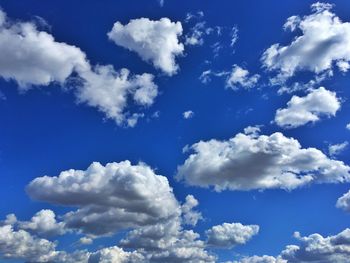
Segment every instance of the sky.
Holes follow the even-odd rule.
[[[87,263],[162,262],[282,263],[291,262],[349,262],[350,254],[350,145],[350,88],[350,2],[343,0],[325,2],[284,0],[208,1],[199,0],[187,1],[164,0],[132,1],[107,0],[103,1],[38,1],[0,1],[0,262],[83,262]]]

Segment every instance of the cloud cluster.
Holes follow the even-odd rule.
[[[350,42],[350,23],[341,21],[341,19],[331,12],[332,4],[316,3],[311,6],[313,13],[303,17],[295,16],[289,17],[284,25],[284,29],[293,32],[301,31],[301,35],[297,36],[289,45],[285,46],[278,44],[274,44],[265,51],[261,59],[264,66],[270,71],[278,72],[273,81],[273,82],[282,83],[300,71],[309,71],[318,75],[326,71],[332,71],[335,65],[343,72],[348,71],[350,58],[350,48],[348,43]]]
[[[119,125],[128,125],[128,119],[133,116],[127,111],[129,100],[143,107],[152,105],[158,93],[158,87],[153,82],[153,75],[149,74],[136,75],[132,76],[127,69],[122,69],[118,72],[110,65],[102,65],[92,66],[86,57],[86,54],[77,47],[61,42],[57,42],[51,34],[37,29],[35,24],[30,22],[14,22],[7,18],[5,12],[0,9],[0,76],[7,80],[13,80],[17,82],[21,90],[26,90],[35,85],[46,86],[53,83],[57,83],[62,86],[69,81],[74,74],[78,76],[78,83],[75,83],[75,94],[79,102],[82,102],[88,105],[96,108]]]
[[[243,225],[240,223],[224,223],[221,225],[213,226],[212,228],[206,231],[207,238],[207,243],[211,246],[222,248],[231,248],[235,246],[244,244],[250,240],[254,235],[258,234],[259,230],[259,225]]]
[[[310,91],[310,93],[303,97],[301,97],[294,95],[288,103],[286,108],[276,110],[275,123],[279,126],[285,128],[295,128],[306,124],[310,122],[314,122],[319,121],[322,116],[330,117],[331,116],[335,116],[337,111],[340,109],[341,105],[340,99],[336,97],[336,93],[325,89],[324,87],[320,87],[320,88]]]
[[[104,166],[99,163],[93,163],[87,170],[69,170],[62,172],[56,177],[45,176],[34,179],[27,187],[27,193],[34,199],[60,205],[75,208],[61,217],[63,222],[55,222],[55,226],[63,224],[65,231],[70,231],[74,233],[82,233],[86,235],[80,242],[90,244],[94,238],[106,235],[113,235],[121,231],[128,231],[126,235],[119,243],[119,248],[106,248],[89,255],[89,262],[109,262],[108,258],[123,258],[125,255],[130,262],[215,262],[216,257],[207,251],[208,243],[200,239],[200,235],[192,230],[185,229],[184,225],[195,226],[202,217],[201,213],[195,210],[199,203],[191,194],[187,196],[185,202],[181,205],[174,195],[166,177],[155,174],[151,168],[142,162],[134,166],[128,161],[117,163],[109,163]],[[11,222],[18,221],[10,215],[6,221]],[[131,252],[119,251],[124,248]],[[101,261],[103,257],[106,261]]]
[[[350,167],[339,161],[330,159],[318,149],[314,148],[303,148],[296,139],[289,138],[278,132],[270,135],[258,135],[256,129],[255,132],[246,134],[240,133],[230,139],[225,141],[221,141],[213,139],[208,141],[200,141],[187,149],[193,151],[183,164],[178,167],[176,179],[183,180],[189,185],[204,187],[208,187],[213,186],[216,191],[221,191],[226,189],[233,190],[269,189],[276,188],[291,190],[312,183],[341,183],[350,181]]]
[[[136,53],[144,60],[152,63],[155,67],[160,69],[165,73],[169,75],[175,74],[179,68],[175,60],[176,56],[182,55],[184,50],[183,44],[179,42],[179,38],[182,34],[183,29],[180,22],[173,22],[167,18],[162,18],[157,21],[151,20],[147,18],[132,19],[128,24],[123,25],[119,22],[115,23],[112,29],[108,34],[108,37],[116,44]]]
[[[305,237],[301,236],[299,232],[295,232],[294,237],[301,243],[298,245],[288,245],[277,257],[267,256],[258,257],[260,256],[246,257],[239,261],[241,263],[275,263],[318,262],[348,262],[350,255],[350,229],[346,229],[336,235],[324,237],[317,233],[306,236]]]
[[[99,163],[94,163],[86,170],[70,170],[62,172],[58,177],[51,177],[45,176],[34,179],[27,187],[27,193],[34,199],[60,205],[79,207],[76,211],[69,212],[64,216],[64,220],[68,228],[77,229],[87,234],[96,235],[101,235],[112,234],[118,230],[123,229],[151,224],[170,218],[180,213],[178,203],[174,196],[166,178],[155,174],[151,168],[144,164],[133,165],[128,161],[117,163],[110,163],[104,166]]]

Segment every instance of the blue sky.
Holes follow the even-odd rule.
[[[29,1],[0,1],[0,95],[0,201],[0,262],[297,262],[348,262],[350,205],[349,183],[350,179],[349,139],[350,131],[349,81],[350,43],[350,2],[333,0],[330,5],[313,1],[177,1],[165,0],[162,6],[158,1]],[[165,228],[167,233],[156,241],[140,232],[156,227]],[[45,227],[36,226],[33,216],[43,209],[42,221],[55,214],[54,222]],[[147,242],[166,242],[165,247],[149,248],[138,243],[143,238]],[[18,238],[24,241],[24,236],[32,240],[22,245],[27,248],[22,254],[13,242]],[[330,252],[307,250],[326,241]],[[54,178],[71,168],[72,178],[67,181]],[[197,233],[198,237],[185,243],[183,235]],[[92,174],[87,169],[94,161],[101,163]],[[100,213],[102,217],[87,224],[86,219]],[[15,214],[16,220],[5,219],[8,214]],[[122,68],[129,69],[129,75],[124,77]],[[190,256],[186,257],[182,247],[189,249]],[[169,229],[170,222],[174,223],[174,234]],[[293,251],[286,249],[287,245],[296,245]],[[183,113],[192,111],[188,119]],[[112,215],[108,220],[103,212]],[[82,237],[90,240],[84,244]],[[190,217],[196,222],[187,222]]]

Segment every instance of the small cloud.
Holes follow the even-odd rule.
[[[194,112],[190,110],[188,111],[183,112],[183,118],[186,119],[190,119],[194,117]]]
[[[328,150],[330,156],[333,157],[340,154],[347,148],[348,144],[348,142],[346,141],[344,142],[339,144],[329,145]]]

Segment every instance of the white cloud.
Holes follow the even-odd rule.
[[[29,260],[32,262],[47,262],[51,260],[57,256],[58,252],[55,250],[56,244],[49,241],[45,239],[41,239],[33,237],[27,232],[23,230],[15,231],[11,225],[0,226],[0,254],[2,258],[9,259],[24,259]]]
[[[79,243],[83,245],[89,245],[93,243],[93,239],[88,237],[82,237],[79,239]]]
[[[312,183],[342,183],[350,181],[350,167],[339,161],[330,159],[318,149],[314,148],[303,148],[296,139],[286,137],[281,133],[277,132],[270,135],[245,134],[239,133],[229,140],[219,141],[214,139],[207,141],[201,141],[187,148],[194,152],[187,159],[184,164],[179,166],[176,177],[179,180],[183,180],[189,185],[204,187],[208,187],[213,186],[216,191],[221,191],[226,189],[233,190],[269,189],[276,188],[291,190]]]
[[[249,71],[237,65],[233,65],[233,67],[229,77],[227,78],[226,82],[226,86],[231,88],[234,90],[239,89],[237,88],[242,87],[246,89],[250,89],[256,85],[260,77],[258,74],[252,75],[254,76],[249,76]]]
[[[190,119],[194,117],[194,112],[190,110],[188,111],[183,112],[183,118],[186,119]]]
[[[344,142],[339,144],[329,145],[328,150],[330,156],[333,157],[340,154],[342,152],[347,148],[348,144],[348,142],[346,141]]]
[[[229,75],[229,72],[222,71],[220,72],[216,72],[209,69],[209,70],[204,71],[199,78],[199,79],[203,84],[207,84],[211,81],[211,77],[213,76],[217,77],[221,77]]]
[[[350,130],[350,123],[346,125],[346,129]]]
[[[45,32],[37,30],[34,24],[30,23],[14,23],[6,18],[6,14],[0,10],[1,21],[0,22],[0,75],[7,80],[11,79],[16,81],[23,90],[31,85],[48,85],[53,82],[57,82],[63,84],[70,75],[77,69],[82,70],[88,68],[88,63],[85,54],[79,48],[64,43],[56,42],[53,36]]]
[[[153,224],[159,221],[168,219],[180,214],[179,204],[173,194],[166,177],[155,174],[151,168],[144,164],[133,165],[128,161],[117,163],[110,163],[104,166],[99,163],[94,163],[86,170],[70,170],[62,172],[58,177],[50,177],[46,176],[37,178],[30,183],[27,188],[28,194],[34,199],[60,205],[78,207],[78,209],[67,213],[63,217],[67,228],[76,229],[87,234],[96,235],[101,235],[112,234],[119,230]]]
[[[239,36],[238,38],[238,33],[239,31],[237,26],[233,26],[235,27],[232,27],[231,34],[231,41],[230,46],[233,47],[238,40]]]
[[[254,235],[258,234],[259,230],[259,225],[243,225],[240,223],[224,223],[221,225],[217,225],[206,231],[207,238],[207,243],[211,246],[222,248],[231,248],[237,245],[241,245],[247,243]]]
[[[39,31],[33,23],[13,22],[6,18],[6,14],[0,10],[0,76],[7,80],[15,80],[19,85],[20,89],[25,90],[34,85],[46,86],[53,83],[57,83],[63,86],[66,82],[70,80],[70,76],[74,73],[78,74],[79,83],[74,83],[75,93],[79,102],[83,102],[90,106],[94,107],[105,114],[107,118],[113,119],[119,125],[128,125],[131,113],[127,111],[130,102],[129,98],[133,99],[134,104],[144,107],[152,105],[156,96],[158,95],[158,88],[153,82],[153,75],[149,74],[136,75],[132,76],[127,69],[117,71],[110,65],[102,66],[100,65],[92,67],[86,57],[86,54],[77,47],[56,41],[53,36],[43,31]],[[131,124],[136,125],[135,117]]]
[[[176,56],[182,55],[184,50],[183,44],[179,42],[179,38],[182,34],[182,26],[180,22],[172,22],[167,18],[162,18],[158,21],[154,21],[147,18],[133,19],[128,24],[123,25],[119,22],[115,23],[112,29],[108,34],[108,37],[118,45],[135,52],[144,60],[148,62],[152,62],[155,67],[160,69],[168,75],[173,75],[179,70],[175,60]]]
[[[202,216],[200,212],[192,210],[199,204],[199,203],[197,199],[192,195],[188,195],[187,197],[186,195],[186,201],[181,207],[183,218],[184,225],[185,224],[195,226],[200,219],[202,219]]]
[[[336,207],[344,210],[345,211],[350,212],[350,189],[349,191],[339,198],[338,199],[336,205]]]
[[[89,258],[89,263],[140,263],[145,262],[145,259],[142,254],[139,253],[134,251],[135,252],[127,252],[122,249],[118,247],[114,246],[115,247],[104,248],[96,252],[91,254]]]
[[[50,236],[61,235],[65,233],[66,232],[65,228],[65,224],[62,222],[57,222],[55,213],[51,210],[45,209],[38,212],[32,217],[30,221],[18,221],[18,227],[27,231],[32,232],[38,235],[43,236]]]
[[[302,237],[299,232],[295,232],[294,237],[301,243],[298,245],[289,245],[276,257],[264,256],[262,257],[256,256],[244,258],[238,262],[243,263],[285,263],[304,262],[302,263],[313,262],[323,263],[330,262],[348,262],[350,255],[350,229],[346,229],[336,235],[324,237],[317,233]]]
[[[340,99],[337,97],[335,92],[332,92],[322,87],[314,90],[311,90],[309,94],[304,97],[294,96],[291,99],[287,104],[287,107],[276,111],[275,120],[276,124],[281,127],[288,128],[293,128],[301,126],[306,124],[310,122],[314,122],[319,121],[322,116],[330,117],[331,116],[335,116],[337,111],[340,109],[341,105]]]
[[[185,45],[203,45],[204,41],[203,36],[206,32],[205,22],[198,22],[190,29],[190,33],[185,36]]]
[[[333,65],[337,65],[341,71],[346,72],[349,67],[348,63],[350,60],[350,23],[341,21],[341,19],[331,12],[332,5],[319,3],[312,4],[312,14],[303,17],[295,16],[288,18],[284,26],[285,29],[294,32],[298,29],[301,31],[301,35],[297,36],[289,45],[285,46],[278,44],[274,44],[263,53],[262,60],[263,64],[268,70],[277,72],[277,75],[272,82],[282,83],[299,71],[310,71],[316,74],[320,74],[324,72],[333,70]]]
[[[287,261],[280,258],[281,257],[276,258],[272,256],[269,256],[266,255],[262,256],[255,256],[242,258],[241,260],[237,261],[234,262],[236,263],[287,263]]]

